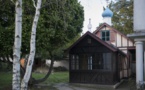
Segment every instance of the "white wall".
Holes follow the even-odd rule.
[[[116,44],[117,42],[117,47],[120,47],[121,45],[121,35],[117,33],[117,37],[116,37],[117,39]]]
[[[69,62],[65,60],[60,60],[62,61],[55,61],[53,67],[60,67],[58,66],[64,67],[69,70]],[[46,65],[50,66],[51,60],[46,60]]]
[[[123,46],[127,46],[128,43],[126,38],[122,36],[122,44]]]
[[[129,40],[129,46],[133,46],[133,42]]]

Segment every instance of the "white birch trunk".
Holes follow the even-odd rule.
[[[13,51],[14,49],[13,54],[13,73],[12,88],[14,90],[20,90],[20,64],[19,59],[20,61],[20,56],[21,50],[20,52],[21,48],[21,41],[22,27],[22,0],[16,0],[15,7],[16,14],[15,15],[15,35],[14,46]]]
[[[28,83],[31,75],[33,63],[34,62],[35,50],[35,45],[36,31],[38,20],[40,15],[41,1],[42,0],[37,0],[37,6],[35,7],[36,9],[35,16],[33,22],[31,35],[30,48],[30,55],[29,56],[27,65],[25,74],[22,80],[21,85],[21,90],[27,90],[28,86]],[[33,3],[35,3],[34,1]]]

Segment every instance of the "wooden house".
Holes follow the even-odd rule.
[[[68,50],[69,52],[69,65],[70,69],[69,74],[70,75],[69,80],[71,83],[75,83],[104,84],[114,84],[118,82],[123,78],[127,78],[131,76],[131,74],[135,71],[135,67],[134,63],[135,59],[135,49],[134,42],[125,35],[117,30],[110,25],[112,25],[111,20],[112,15],[113,17],[113,12],[107,7],[105,11],[102,13],[102,17],[103,17],[105,23],[101,24],[93,33],[87,32],[81,37],[71,46],[70,46]],[[89,20],[88,30],[91,30],[91,24]]]
[[[72,83],[84,83],[101,84],[114,84],[119,81],[120,81],[120,72],[122,71],[122,67],[120,63],[122,62],[122,59],[126,57],[126,54],[124,53],[120,50],[112,45],[105,42],[96,36],[96,35],[89,32],[88,32],[85,34],[70,47],[69,50],[70,69],[69,74],[70,75],[69,80]]]

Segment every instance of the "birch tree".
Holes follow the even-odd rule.
[[[31,38],[30,47],[30,52],[26,69],[25,73],[20,86],[20,73],[19,76],[17,75],[19,79],[18,89],[13,88],[15,89],[12,90],[27,90],[28,86],[28,83],[31,75],[32,67],[34,59],[35,53],[35,45],[36,31],[36,27],[39,31],[43,29],[43,30],[46,36],[50,36],[51,37],[46,37],[44,38],[44,35],[41,33],[38,34],[42,36],[43,36],[40,40],[36,39],[40,42],[36,45],[40,45],[39,47],[42,47],[41,43],[45,44],[47,40],[48,44],[43,47],[44,50],[44,48],[47,50],[52,52],[52,55],[56,50],[56,48],[60,47],[70,40],[67,39],[72,39],[75,34],[81,32],[81,29],[83,20],[83,16],[82,7],[81,8],[81,12],[79,8],[80,7],[78,3],[78,6],[77,3],[74,3],[74,0],[53,0],[52,1],[48,0],[48,4],[45,5],[43,9],[46,9],[47,13],[47,14],[43,12],[43,16],[41,19],[44,19],[45,23],[41,20],[41,25],[37,28],[37,24],[39,17],[40,14],[41,0],[39,0],[37,1],[37,5],[35,5],[36,1],[32,0],[36,9],[34,18],[32,26]],[[29,20],[26,22],[23,21],[23,28],[23,32],[26,28],[27,30],[29,29],[30,31],[31,24],[29,21]],[[28,10],[23,8],[23,10],[27,10],[27,14],[31,14],[32,17],[33,12],[30,11],[33,10],[31,4],[29,4],[31,8],[28,8]],[[23,43],[27,43],[26,44],[28,47],[28,43],[24,42],[27,40],[28,42],[28,37],[23,35],[25,40],[23,40]],[[49,10],[49,7],[47,6],[49,6],[54,9],[54,10],[50,9],[49,12],[46,8],[46,6]],[[56,1],[56,4],[51,5],[53,1]],[[41,81],[44,81],[44,79],[48,78],[48,75],[46,75],[46,77]],[[24,45],[24,49],[25,49],[29,50],[29,46],[27,49]],[[27,26],[25,29],[24,29],[25,24]],[[26,16],[27,18],[28,19],[31,17]],[[27,32],[25,32],[25,34],[30,34]],[[73,9],[71,5],[73,5],[74,8]],[[56,9],[57,8],[56,12],[53,11]],[[67,2],[66,1],[68,2],[64,4],[63,2]],[[50,21],[51,17],[53,20]],[[45,40],[41,40],[42,38],[45,39]],[[45,29],[42,27],[43,25],[45,28]],[[50,12],[50,11],[52,11],[51,15]],[[30,23],[28,24],[30,25],[26,24],[26,23]],[[28,1],[24,1],[27,2],[28,4]],[[49,45],[49,48],[45,48],[48,47]],[[55,6],[56,8],[53,7]],[[50,18],[45,18],[48,17]],[[53,26],[48,26],[51,25]],[[49,29],[47,28],[50,27]],[[77,9],[76,7],[77,5]],[[79,12],[79,16],[78,14]],[[50,39],[48,40],[46,39]],[[41,48],[37,48],[39,49]],[[76,1],[78,0],[75,0]],[[24,19],[24,16],[23,17]],[[40,53],[40,50],[39,51]]]
[[[21,47],[21,39],[22,25],[22,0],[16,0],[15,3],[15,12],[16,10],[15,15],[15,37],[13,51],[14,49],[13,54],[13,83],[12,81],[13,90],[20,90],[20,61],[19,63],[20,57],[20,55],[21,51],[20,53]]]
[[[35,5],[35,1],[33,0],[34,8],[35,6],[36,10],[33,22],[31,35],[30,48],[30,52],[27,65],[25,74],[22,80],[21,86],[21,90],[27,90],[28,86],[28,83],[31,75],[33,62],[34,62],[35,51],[35,47],[36,35],[36,31],[38,20],[40,15],[41,1],[42,0],[37,0],[37,5]]]

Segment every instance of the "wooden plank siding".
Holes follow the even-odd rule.
[[[69,81],[71,83],[81,83],[98,84],[110,84],[112,85],[120,81],[120,71],[121,71],[123,67],[121,66],[124,66],[119,64],[122,63],[122,59],[118,56],[121,55],[122,57],[126,57],[126,55],[115,47],[103,41],[97,37],[95,36],[97,35],[92,34],[89,32],[88,32],[84,35],[69,48],[69,61],[70,67],[69,76],[70,74]],[[91,57],[91,61],[89,63],[89,61]],[[91,67],[88,65],[91,64]],[[80,64],[79,65],[79,66],[76,65]]]
[[[89,70],[91,71],[87,70],[73,70],[75,71],[70,71],[70,83],[83,83],[98,84],[116,84],[114,83],[118,82],[116,78],[115,77],[117,76],[115,72],[113,74],[113,72],[98,70]]]

